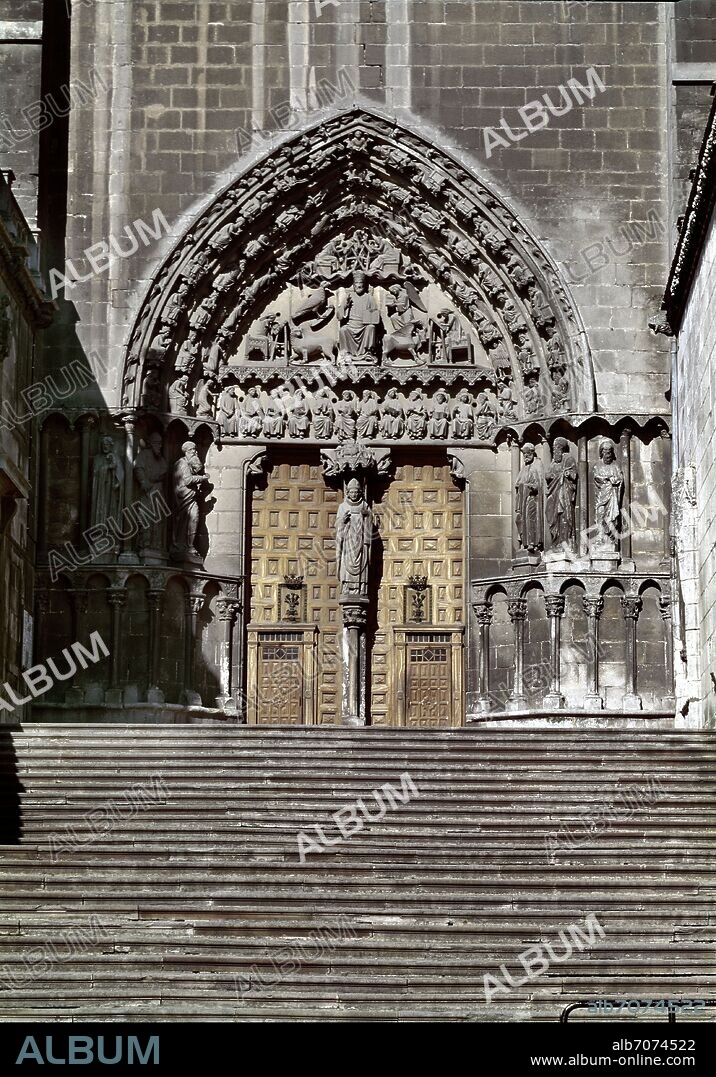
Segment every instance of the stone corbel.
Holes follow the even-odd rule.
[[[246,475],[257,477],[265,475],[268,469],[269,463],[268,449],[264,448],[245,461],[245,465]]]

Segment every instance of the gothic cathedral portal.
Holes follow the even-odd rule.
[[[669,426],[661,414],[635,418],[597,408],[593,363],[583,323],[559,268],[506,202],[461,161],[391,120],[358,105],[282,142],[238,177],[198,214],[155,272],[126,342],[120,414],[113,418],[49,416],[43,428],[42,505],[51,489],[66,490],[67,512],[49,514],[37,598],[49,609],[39,655],[59,653],[79,624],[108,633],[113,656],[109,686],[88,670],[82,699],[113,708],[175,706],[178,721],[208,717],[264,725],[448,728],[513,715],[579,710],[658,711],[672,699],[668,505],[654,501],[670,465]],[[112,551],[65,572],[54,550],[76,540],[107,500],[81,498],[90,476],[117,476],[110,497],[143,513],[139,531],[116,536]],[[635,500],[648,505],[654,524],[632,538],[623,510]],[[130,664],[124,638],[143,631],[150,642]],[[123,447],[107,431],[121,423]]]

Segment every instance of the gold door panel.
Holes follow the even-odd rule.
[[[256,722],[296,722],[333,724],[340,721],[341,693],[340,640],[341,623],[336,580],[335,553],[335,519],[340,493],[325,483],[317,452],[304,452],[293,448],[289,460],[287,450],[274,450],[273,464],[263,488],[259,486],[252,491],[250,549],[251,597],[249,632],[249,665],[247,692],[250,700],[252,676],[269,678],[270,665],[263,662],[258,633],[270,626],[300,632],[302,671],[300,720],[295,696],[286,701],[287,717],[281,720],[281,702],[269,703],[273,698],[268,680],[260,682],[255,711]],[[286,579],[303,578],[299,591],[286,589]]]
[[[374,505],[381,542],[381,579],[377,586],[377,620],[372,650],[371,675],[371,722],[375,725],[407,725],[431,727],[462,725],[463,719],[462,662],[462,637],[465,620],[464,549],[464,492],[455,485],[445,455],[423,456],[419,464],[396,454],[395,477]],[[422,632],[443,640],[429,654]],[[423,583],[415,601],[410,583],[422,579]],[[410,616],[421,618],[411,625]]]

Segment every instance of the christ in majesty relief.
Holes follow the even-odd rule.
[[[352,286],[338,307],[337,316],[340,324],[339,337],[339,347],[341,355],[357,359],[373,359],[375,342],[376,328],[380,319],[379,311],[367,286],[365,274],[361,272],[354,272],[352,280]]]

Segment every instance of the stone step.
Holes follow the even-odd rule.
[[[328,765],[336,761],[383,769],[412,762],[417,764],[448,760],[453,765],[484,769],[498,760],[517,766],[541,766],[535,759],[535,748],[539,748],[540,758],[545,765],[563,765],[566,751],[574,758],[575,767],[588,768],[595,760],[604,766],[631,767],[642,758],[657,765],[673,761],[683,764],[712,762],[716,755],[712,745],[687,744],[658,747],[651,745],[609,743],[590,745],[586,742],[544,744],[506,744],[472,749],[466,743],[461,750],[451,752],[443,746],[415,745],[410,749],[402,747],[396,752],[390,752],[391,743],[342,744],[336,743],[330,747],[312,743],[277,746],[256,741],[245,744],[239,740],[207,742],[193,747],[187,742],[145,742],[138,744],[127,739],[100,743],[81,741],[74,743],[30,742],[3,749],[2,760],[5,764],[20,761],[30,765],[36,751],[38,761],[98,759],[118,763],[117,752],[123,749],[127,759],[144,761],[163,760],[169,762],[204,758],[215,763],[239,763],[259,767],[265,759],[266,766],[289,766],[297,748],[305,753],[304,768],[317,763]]]
[[[560,909],[530,917],[490,913],[480,920],[471,914],[463,917],[415,914],[409,918],[375,914],[354,916],[348,922],[352,935],[369,943],[381,942],[388,946],[415,947],[418,936],[434,947],[446,945],[491,945],[495,938],[508,943],[555,933],[553,918],[560,915]],[[130,937],[149,942],[155,938],[171,941],[177,939],[177,933],[197,941],[207,940],[218,945],[234,938],[256,940],[262,944],[314,937],[320,932],[335,931],[340,921],[332,922],[309,907],[266,916],[258,912],[250,917],[223,917],[202,913],[180,920],[172,920],[166,916],[153,920],[137,915],[133,918],[107,910],[101,921],[102,928],[113,933],[111,938]],[[623,916],[615,909],[601,913],[609,945],[635,946],[632,930],[637,926],[641,934],[637,950],[643,952],[642,939],[668,947],[695,942],[710,944],[716,935],[716,922],[710,926],[683,925],[674,930],[664,915],[661,919],[649,914]],[[20,914],[4,911],[0,913],[0,938],[4,945],[17,945],[16,939],[36,933],[57,944],[62,930],[83,930],[86,934],[91,923],[86,910],[66,911],[61,909],[53,912],[45,910]]]
[[[271,1001],[294,1007],[286,1013],[294,1020],[304,1018],[301,1004],[332,1000],[343,1004],[352,1000],[364,1002],[400,1002],[406,1005],[406,1014],[412,1013],[412,1004],[418,1001],[452,1003],[454,1008],[473,1002],[485,1013],[484,973],[500,975],[500,966],[492,965],[460,977],[453,975],[423,977],[397,974],[392,978],[382,971],[365,968],[352,978],[339,968],[334,976],[319,974],[306,978],[296,973],[275,985],[270,978],[276,975],[269,969],[265,981],[255,975],[254,998],[247,1004],[262,1007]],[[156,969],[134,976],[121,974],[108,980],[101,976],[74,980],[60,975],[12,991],[15,1011],[25,1002],[33,1002],[51,997],[61,998],[64,1006],[85,1000],[100,1006],[105,998],[122,1003],[155,999],[163,1005],[166,998],[182,999],[203,998],[208,1003],[220,1004],[233,996],[233,1006],[240,1006],[235,976],[217,972],[167,973],[163,975]],[[712,998],[716,977],[693,976],[692,969],[652,970],[639,966],[611,973],[598,966],[583,972],[570,970],[566,962],[560,969],[561,989],[552,995],[552,1021],[568,1002],[593,997],[655,998],[694,998],[694,981],[699,984],[703,998]],[[540,986],[532,984],[531,990],[513,991],[516,997],[512,1003],[529,1001]],[[519,977],[518,969],[513,966],[512,977]],[[12,1012],[3,999],[5,1013]]]
[[[54,819],[49,815],[46,821],[22,827],[22,840],[49,847],[52,841],[94,848],[94,843],[108,833],[117,841],[129,847],[150,845],[173,840],[178,849],[202,836],[208,849],[213,844],[235,841],[238,828],[229,818],[223,826],[215,821],[208,827],[186,824],[178,836],[169,817],[163,826],[156,825],[157,820],[144,818],[115,825],[109,830],[89,827],[84,816],[75,821],[69,816]],[[519,823],[500,826],[489,820],[484,824],[459,827],[453,823],[445,830],[412,824],[401,830],[394,820],[384,821],[380,828],[376,823],[360,832],[363,840],[388,846],[399,837],[412,842],[421,841],[436,848],[463,840],[471,843],[510,844],[523,842],[545,852],[549,837],[553,843],[564,840],[559,831],[560,822],[568,825],[569,819],[553,817],[530,829],[518,829]],[[293,821],[264,822],[253,820],[242,829],[241,842],[251,849],[266,842],[296,849],[298,834],[304,828]],[[673,830],[655,823],[631,821],[609,829],[609,839],[618,848],[642,849],[644,843],[668,841],[673,836]],[[683,841],[699,841],[711,848],[716,837],[716,827],[692,827],[678,831]],[[324,855],[331,855],[332,848],[342,853],[355,845],[355,838],[329,848]],[[334,831],[326,837],[336,837],[338,832]],[[79,825],[85,819],[85,827]]]
[[[593,757],[566,770],[563,761],[543,759],[540,764],[519,764],[504,759],[456,764],[452,758],[436,775],[436,759],[406,760],[404,769],[393,760],[380,766],[367,760],[344,758],[338,771],[331,759],[306,761],[246,759],[217,758],[209,753],[200,760],[187,756],[167,758],[165,753],[160,757],[126,755],[121,761],[115,756],[98,756],[88,753],[79,761],[48,753],[46,758],[5,760],[0,770],[2,776],[27,775],[39,780],[106,779],[114,781],[136,776],[144,781],[158,775],[174,780],[186,780],[195,775],[195,767],[199,761],[206,765],[208,780],[219,781],[225,778],[233,781],[278,782],[338,781],[349,784],[362,783],[387,776],[396,783],[405,769],[419,776],[424,783],[436,786],[452,783],[478,787],[495,782],[495,768],[499,762],[499,775],[523,784],[533,782],[536,773],[543,775],[545,781],[559,787],[586,783],[595,787],[619,785],[629,780],[635,787],[647,786],[654,779],[684,783],[695,773],[705,781],[713,781],[712,766],[716,756],[708,760],[660,759],[649,768],[649,782],[644,778],[643,760],[623,761],[617,765]]]
[[[418,997],[415,992],[408,992],[404,1002],[378,998],[355,1002],[338,998],[327,1001],[310,999],[300,1002],[263,1000],[235,1003],[220,999],[203,1000],[199,995],[189,1003],[164,995],[159,999],[126,1000],[113,998],[104,1005],[95,998],[67,1004],[55,1001],[22,1000],[7,1017],[0,1016],[0,1023],[26,1021],[71,1020],[134,1022],[159,1020],[198,1024],[213,1021],[289,1022],[298,1020],[315,1023],[361,1023],[408,1022],[453,1023],[486,1020],[501,1022],[553,1022],[565,1005],[582,997],[579,992],[570,991],[546,997],[502,1001],[496,997],[488,1008],[479,992],[444,1003]],[[663,1033],[668,1033],[666,1012],[661,1017],[620,1015],[618,1019],[628,1025],[663,1024]],[[661,991],[660,996],[690,997],[687,989]],[[609,1022],[614,1018],[590,1015],[581,1020]],[[706,1014],[689,1020],[708,1021],[713,1010],[707,1010]],[[640,998],[638,986],[630,988],[630,997]],[[576,1023],[580,1020],[579,1014],[569,1022]]]
[[[105,816],[114,818],[151,814],[157,821],[199,812],[209,821],[219,816],[228,819],[278,819],[305,827],[317,822],[327,824],[338,811],[344,810],[347,818],[357,815],[365,825],[391,822],[394,815],[407,825],[414,822],[436,827],[457,823],[465,827],[490,817],[515,816],[516,811],[533,824],[554,819],[605,819],[601,802],[595,804],[576,795],[569,798],[547,798],[498,796],[441,798],[413,797],[408,804],[394,804],[381,796],[380,802],[370,795],[318,795],[314,798],[273,797],[269,792],[265,797],[235,795],[222,798],[219,794],[202,796],[192,792],[162,792],[160,801],[154,797],[125,799],[92,792],[79,793],[73,796],[49,791],[43,795],[22,795],[23,817],[35,821],[43,816],[54,817],[57,824],[66,824],[71,817],[106,808]],[[688,812],[705,827],[716,825],[716,808],[708,797],[695,795],[691,798],[674,796],[667,801],[640,808],[632,813],[622,809],[623,821],[662,824],[679,819]],[[11,813],[13,801],[6,801],[0,805],[7,816]],[[620,821],[615,810],[615,824]]]
[[[296,848],[283,848],[248,855],[238,846],[232,851],[184,850],[163,856],[158,849],[99,850],[94,848],[84,850],[64,849],[54,856],[49,848],[39,851],[27,849],[16,852],[11,846],[0,847],[2,870],[7,872],[17,866],[36,872],[53,872],[59,864],[67,871],[94,867],[97,871],[134,867],[143,871],[149,868],[180,870],[214,867],[218,870],[245,869],[285,870],[286,859],[289,855],[295,864],[298,858]],[[323,857],[330,856],[333,869],[338,870],[347,865],[365,865],[377,871],[404,870],[416,864],[427,871],[479,871],[486,867],[497,872],[506,863],[516,870],[545,869],[545,851],[543,847],[530,851],[515,849],[472,851],[469,857],[460,856],[458,849],[416,853],[393,854],[384,848],[374,846],[370,849],[350,850],[338,847],[307,858],[307,864],[324,866]],[[688,849],[685,857],[677,848],[668,852],[651,849],[639,854],[640,865],[651,864],[666,872],[688,863],[688,871],[714,871],[715,844],[710,851]],[[568,865],[574,869],[613,870],[624,866],[624,855],[618,850],[559,850],[559,871]]]
[[[265,916],[269,907],[285,913],[293,905],[308,904],[331,915],[385,912],[394,908],[395,914],[414,913],[417,907],[441,915],[473,913],[480,916],[487,909],[519,909],[521,913],[529,909],[569,908],[577,918],[615,908],[621,904],[625,909],[642,911],[648,904],[663,900],[660,888],[629,889],[626,883],[620,888],[592,890],[577,885],[547,892],[485,890],[481,892],[464,888],[458,893],[447,891],[441,893],[417,887],[399,895],[394,894],[390,886],[369,896],[357,893],[348,886],[325,889],[302,887],[245,888],[239,893],[206,883],[207,895],[189,893],[182,889],[158,894],[156,890],[135,888],[125,896],[110,888],[54,888],[50,890],[8,888],[3,900],[4,911],[59,908],[90,910],[90,902],[96,911],[140,909],[150,920],[163,911],[171,916],[173,909],[180,908],[182,916],[204,910],[213,912],[219,908],[244,912],[259,909]],[[713,914],[713,893],[695,887],[669,891],[668,901],[672,917],[699,916],[697,923],[710,923],[699,918]]]
[[[452,731],[253,728],[235,726],[27,725],[0,738],[0,801],[7,820],[19,830],[19,844],[0,846],[0,1019],[255,1020],[378,1020],[555,1019],[567,1001],[592,995],[690,997],[714,993],[716,924],[716,735],[656,730],[470,729]],[[545,941],[559,948],[559,931],[597,914],[605,936],[534,981],[526,980],[487,1006],[482,978],[505,964],[518,977],[520,953]],[[298,864],[298,831],[322,824],[328,836],[338,836],[332,813],[362,797],[370,814],[373,788],[397,784],[406,770],[419,789],[418,796],[375,819],[349,839]],[[618,798],[659,778],[653,804],[621,805]],[[272,972],[293,946],[300,966],[275,983]],[[304,951],[332,926],[324,951],[309,961]],[[30,952],[52,956],[48,969],[33,969],[23,958]],[[549,848],[572,831],[581,845]],[[68,930],[75,930],[78,944],[58,952]],[[152,799],[158,777],[167,784],[167,795]],[[109,938],[87,934],[92,923],[102,925]],[[342,922],[351,926],[351,937],[334,938]],[[111,821],[99,832],[97,810]],[[236,976],[251,988],[237,994]]]
[[[108,735],[117,730],[132,733],[141,731],[154,732],[167,732],[178,731],[190,737],[207,729],[220,733],[260,733],[284,739],[307,733],[321,733],[328,730],[347,737],[360,737],[366,734],[378,736],[391,736],[401,739],[406,735],[418,738],[451,738],[454,733],[464,736],[500,738],[503,734],[503,729],[470,726],[453,729],[383,726],[370,726],[366,728],[327,725],[323,726],[273,725],[249,726],[231,722],[212,723],[209,727],[197,727],[192,724],[177,724],[169,722],[138,725],[131,723],[108,723],[68,722],[59,724],[30,720],[3,727],[10,732],[39,733],[51,736],[69,734],[76,731],[98,730],[98,735]],[[572,727],[558,727],[545,723],[544,730],[556,736],[620,736],[631,737],[637,735],[654,736],[654,732],[646,726],[646,716],[644,729],[580,729]],[[664,735],[675,737],[691,736],[708,737],[709,731],[685,731],[674,729]],[[532,728],[518,729],[512,728],[506,731],[522,737],[541,736],[542,730],[536,731]],[[658,731],[658,737],[662,738],[662,731]]]
[[[66,766],[62,760],[52,760],[41,770],[10,768],[0,774],[2,782],[37,782],[43,788],[59,783],[80,788],[87,783],[129,788],[139,784],[152,788],[160,778],[166,784],[179,787],[192,782],[192,767],[201,766],[210,790],[223,783],[239,789],[312,790],[318,793],[330,789],[369,791],[387,784],[400,789],[403,781],[409,786],[409,779],[422,790],[440,790],[448,795],[452,789],[479,793],[508,785],[519,792],[545,790],[557,793],[572,790],[584,791],[585,796],[635,794],[658,796],[673,789],[687,793],[694,784],[710,793],[714,787],[714,761],[700,768],[693,766],[677,766],[675,762],[649,768],[649,779],[644,779],[644,762],[632,770],[600,769],[593,762],[588,774],[577,769],[568,778],[563,770],[532,767],[518,771],[502,762],[493,763],[488,769],[447,772],[435,780],[436,763],[430,768],[407,765],[382,769],[351,768],[344,762],[323,770],[287,766],[282,770],[260,765],[242,770],[215,766],[208,762],[190,761],[174,768],[163,765],[113,767],[89,764],[79,771]]]
[[[107,936],[106,941],[90,942],[100,932],[96,925],[80,924],[59,935],[56,924],[49,926],[28,925],[11,936],[0,932],[0,960],[22,962],[30,946],[47,946],[49,955],[54,954],[73,964],[98,954],[110,961],[114,952],[123,953],[130,948],[134,956],[151,955],[156,951],[201,956],[211,953],[222,961],[251,959],[258,954],[265,957],[292,940],[308,962],[311,937],[285,926],[279,937],[254,930],[252,934],[223,932],[205,936],[198,935],[193,927],[184,930],[176,923],[160,925],[144,922],[140,931],[137,924],[113,923],[110,928],[106,917],[101,924],[101,933]],[[462,930],[436,939],[434,931],[406,932],[394,927],[389,931],[356,931],[351,939],[332,940],[326,935],[332,949],[362,957],[373,952],[407,956],[409,961],[421,962],[427,955],[454,953],[466,956],[493,952],[518,954],[525,948],[525,940],[535,936],[528,930],[509,934],[502,930],[482,931],[475,928],[471,935]],[[609,937],[600,942],[600,958],[617,951],[624,959],[655,960],[659,955],[674,960],[677,948],[679,960],[706,955],[711,961],[715,930],[702,940],[681,940],[677,943],[665,933],[644,933],[650,944],[648,954],[629,937],[614,937],[614,926],[609,922]],[[81,953],[73,952],[73,946],[82,941]],[[564,944],[552,938],[555,949]],[[314,928],[313,941],[320,941]]]

